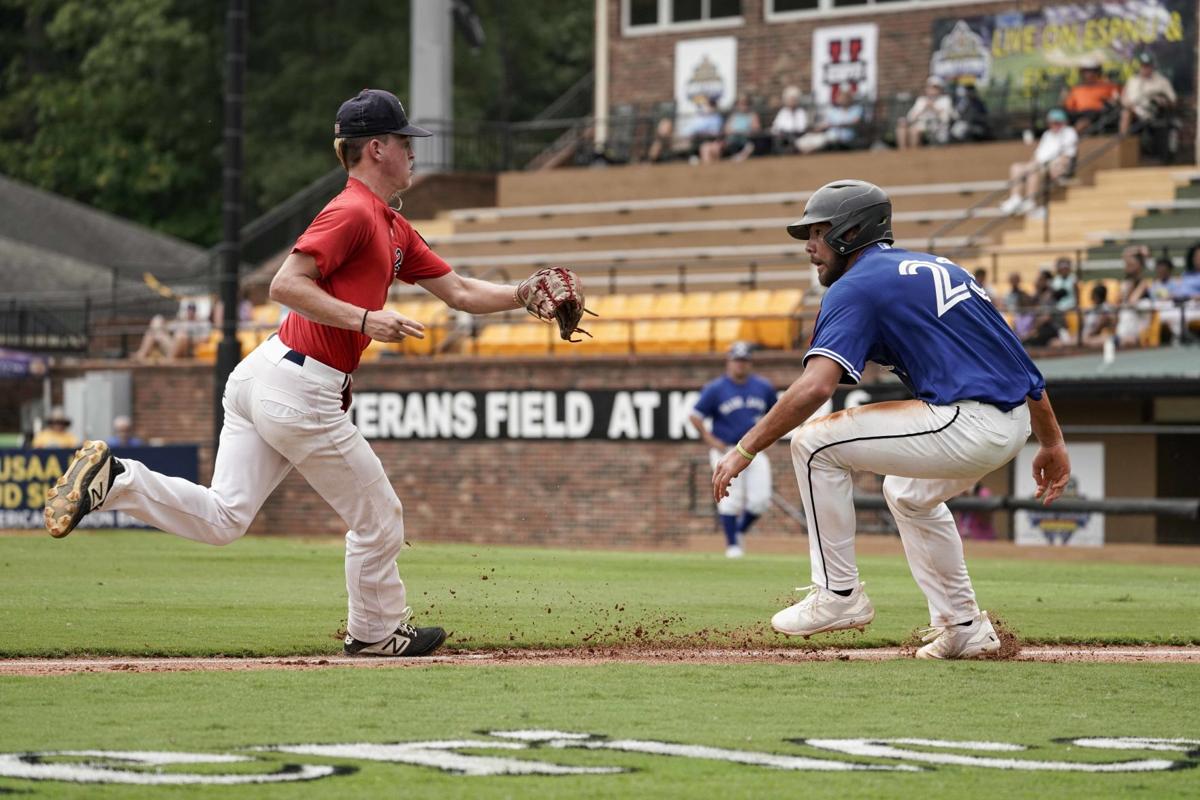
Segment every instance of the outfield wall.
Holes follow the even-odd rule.
[[[712,533],[715,547],[720,539],[705,491],[708,484],[706,449],[698,441],[621,439],[527,440],[477,438],[468,440],[377,440],[372,442],[404,503],[412,540],[512,542],[572,546],[633,546],[683,542],[687,536]],[[356,389],[362,396],[432,391],[468,394],[499,390],[572,390],[600,395],[617,390],[694,390],[723,370],[722,357],[695,356],[629,359],[416,359],[363,365],[356,377]],[[201,478],[211,474],[212,367],[188,364],[132,365],[135,430],[145,438],[200,444]],[[1106,496],[1154,497],[1160,494],[1173,469],[1172,448],[1162,449],[1152,435],[1071,436],[1072,442],[1102,442],[1105,447]],[[251,530],[256,533],[339,534],[343,523],[295,473],[274,493]],[[1148,399],[1115,395],[1099,397],[1058,392],[1054,398],[1063,424],[1145,424]],[[1155,542],[1157,525],[1153,517],[1110,517],[1105,524],[1107,541]],[[793,353],[760,353],[757,369],[782,389],[800,373],[799,357]],[[801,505],[786,446],[781,444],[769,451],[779,495],[795,506]],[[760,524],[764,534],[799,534],[799,526],[775,509]],[[1001,470],[984,481],[994,492],[1007,493],[1012,484],[1009,470]],[[86,367],[114,369],[113,362],[97,362],[54,373],[55,394],[61,391],[61,381]],[[859,491],[879,492],[878,478],[861,476]],[[1012,535],[1007,515],[996,515],[1001,536]],[[862,513],[863,530],[881,526],[880,518]],[[867,374],[864,385],[883,376],[876,372]]]

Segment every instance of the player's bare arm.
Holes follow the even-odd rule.
[[[729,445],[713,435],[704,423],[704,419],[699,415],[694,413],[689,415],[689,420],[692,425],[699,434],[702,440],[710,447],[719,450],[723,450],[728,449]]]
[[[742,439],[737,445],[752,456],[767,448],[785,434],[805,421],[832,396],[843,374],[842,366],[831,359],[818,355],[811,357],[801,377],[791,385],[774,406]],[[719,502],[728,492],[730,483],[751,461],[737,449],[733,449],[724,456],[714,469],[713,484],[714,498]]]
[[[300,252],[294,252],[289,255],[272,281],[270,288],[270,298],[315,322],[333,327],[361,331],[374,340],[386,342],[397,342],[409,337],[424,338],[424,324],[387,309],[370,311],[332,296],[316,284],[321,275],[313,256]]]
[[[1042,499],[1045,506],[1060,497],[1070,477],[1070,464],[1068,452],[1047,393],[1043,391],[1040,399],[1026,398],[1030,414],[1030,425],[1040,445],[1032,465],[1036,486],[1035,497]]]
[[[484,314],[517,309],[521,307],[514,295],[514,287],[485,281],[451,272],[441,277],[417,281],[419,285],[454,309],[474,314]]]

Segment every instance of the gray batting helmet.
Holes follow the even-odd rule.
[[[812,224],[830,222],[831,228],[823,240],[840,254],[852,253],[875,242],[895,242],[891,227],[892,208],[889,196],[876,185],[860,180],[839,180],[827,184],[812,194],[806,204],[802,218],[787,227],[788,233],[795,238],[807,241]],[[856,227],[857,233],[852,241],[846,239],[845,234]]]

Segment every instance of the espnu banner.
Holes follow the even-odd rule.
[[[351,413],[355,423],[367,439],[546,440],[592,439],[601,440],[675,441],[700,438],[688,420],[699,394],[698,390],[630,390],[626,391],[530,390],[471,391],[430,390],[417,392],[355,392]],[[909,396],[899,383],[838,392],[826,412],[882,400],[899,399]]]
[[[1074,4],[1052,5],[1029,11],[1011,11],[990,15],[940,18],[933,23],[930,74],[951,82],[969,76],[980,86],[1006,85],[1027,95],[1049,86],[1052,79],[1076,80],[1079,64],[1098,59],[1104,71],[1123,83],[1138,71],[1137,54],[1146,50],[1156,56],[1157,68],[1170,80],[1179,96],[1190,97],[1194,89],[1196,46],[1196,0],[1109,0]]]

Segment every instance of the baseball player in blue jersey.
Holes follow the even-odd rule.
[[[1071,474],[1067,451],[1039,371],[971,275],[944,257],[893,248],[890,199],[880,188],[864,181],[844,180],[825,185],[810,197],[802,218],[787,230],[802,241],[826,291],[802,375],[780,398],[780,402],[721,459],[714,472],[714,497],[725,497],[732,479],[753,463],[757,454],[813,414],[842,382],[857,383],[867,360],[893,370],[916,399],[867,405],[808,421],[794,434],[790,448],[809,525],[812,585],[806,598],[772,617],[774,630],[800,636],[867,626],[876,614],[859,579],[854,550],[855,519],[850,471],[862,470],[884,475],[883,493],[894,516],[914,578],[928,599],[932,628],[916,656],[937,659],[982,657],[999,651],[1000,643],[987,614],[978,609],[955,522],[944,502],[1012,459],[1033,431],[1041,446],[1033,462],[1036,493],[1047,504],[1060,496]]]
[[[705,385],[690,417],[693,425],[710,448],[710,459],[714,468],[731,444],[739,441],[776,403],[776,392],[768,380],[751,372],[752,345],[745,342],[735,342],[729,351],[725,374]],[[772,494],[772,479],[769,459],[763,458],[747,466],[737,482],[731,486],[729,494],[717,502],[717,510],[725,532],[727,557],[738,558],[743,555],[742,537],[769,506]],[[705,420],[711,420],[711,431],[705,426]]]

